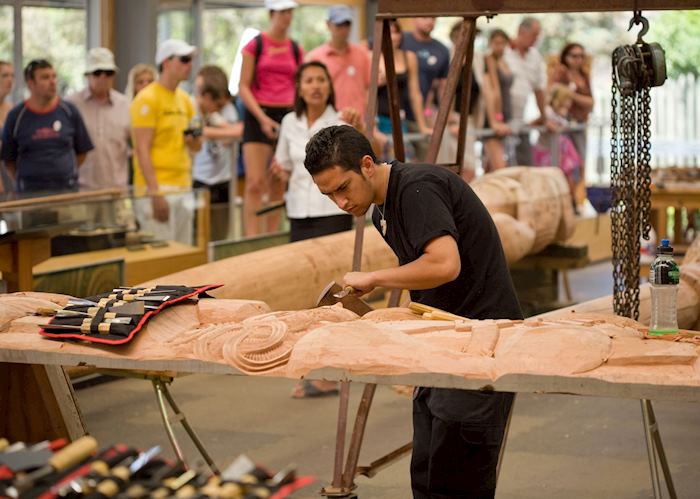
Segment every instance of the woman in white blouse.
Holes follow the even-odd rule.
[[[295,97],[294,110],[286,115],[282,120],[275,154],[272,164],[272,172],[288,184],[286,196],[286,205],[287,215],[290,221],[290,241],[293,242],[352,229],[352,216],[342,211],[326,196],[320,193],[304,165],[306,145],[312,136],[323,128],[334,125],[347,124],[360,128],[360,116],[357,110],[346,109],[340,114],[335,109],[335,99],[331,78],[325,65],[317,61],[310,61],[300,66],[295,78]],[[322,380],[303,380],[293,389],[292,398],[302,398],[335,395],[338,391],[336,383]]]
[[[275,175],[288,182],[288,189],[285,197],[287,214],[290,221],[290,242],[326,235],[352,229],[352,216],[342,211],[328,198],[320,193],[304,165],[306,144],[315,133],[328,126],[346,124],[358,127],[360,123],[358,110],[346,109],[340,114],[335,109],[335,98],[332,84],[326,65],[317,61],[309,61],[300,66],[295,78],[295,94],[294,111],[286,114],[281,123],[278,141],[271,169]]]

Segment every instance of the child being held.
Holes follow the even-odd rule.
[[[568,117],[573,101],[572,89],[562,84],[554,84],[550,91],[546,113],[547,119],[558,127],[564,128],[569,125]],[[559,159],[559,166],[565,175],[573,198],[575,181],[579,174],[579,170],[582,166],[580,157],[570,137],[563,133],[558,133]],[[548,132],[541,132],[539,138],[538,143],[533,146],[533,159],[536,166],[554,166],[550,150],[554,136]],[[574,212],[578,211],[574,202]]]

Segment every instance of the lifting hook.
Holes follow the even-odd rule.
[[[642,16],[641,10],[635,10],[632,18],[629,24],[628,31],[631,30],[634,25],[641,24],[642,28],[639,33],[637,39],[637,44],[643,43],[642,37],[648,32],[649,27],[649,23],[647,19]]]

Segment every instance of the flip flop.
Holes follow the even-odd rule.
[[[334,396],[339,394],[339,390],[335,388],[328,390],[322,390],[317,387],[309,380],[303,380],[301,383],[301,396],[297,395],[296,391],[292,394],[292,398],[300,399],[307,398],[317,398],[329,396]]]

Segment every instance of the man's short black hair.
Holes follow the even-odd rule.
[[[35,71],[39,69],[50,68],[54,67],[49,61],[45,59],[36,59],[29,62],[26,66],[24,70],[24,77],[25,81],[34,80]]]
[[[376,157],[367,138],[353,127],[348,125],[338,125],[325,128],[316,133],[309,141],[306,147],[306,154],[304,165],[312,176],[334,166],[339,166],[345,170],[350,170],[361,174],[361,158],[367,154],[376,163]]]

